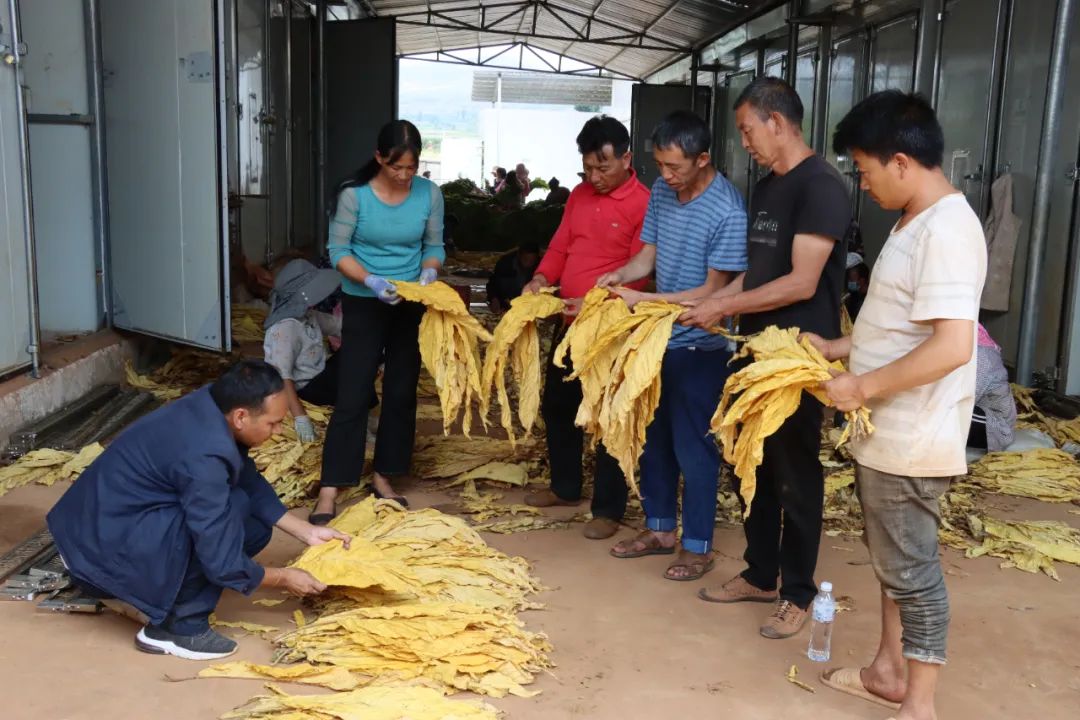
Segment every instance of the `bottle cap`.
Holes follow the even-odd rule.
[[[820,590],[823,592],[828,593],[832,591],[833,589],[832,583],[828,581],[824,581],[820,583]]]

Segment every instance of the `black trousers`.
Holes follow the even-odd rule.
[[[819,458],[820,434],[823,417],[823,404],[804,392],[799,408],[764,444],[764,459],[757,471],[757,486],[750,513],[744,524],[747,546],[744,558],[748,566],[742,575],[751,585],[766,590],[776,589],[778,574],[781,579],[780,597],[804,609],[810,605],[818,591],[814,579],[822,528],[824,489],[823,469]]]
[[[572,372],[569,360],[566,369],[557,368],[549,357],[541,409],[545,425],[551,475],[551,490],[563,500],[579,500],[582,494],[584,431],[573,423],[583,398],[580,381],[564,382],[565,378]],[[628,487],[616,460],[609,455],[601,444],[597,446],[593,494],[591,509],[593,516],[621,520],[625,513],[628,495]],[[561,330],[551,344],[554,350],[565,331]]]
[[[323,371],[297,392],[298,397],[311,404],[323,406],[334,406],[337,400],[338,388],[340,376],[340,353],[335,353],[327,358]],[[374,409],[378,404],[378,397],[374,382],[372,383],[370,408]]]
[[[376,437],[374,471],[386,476],[402,475],[410,472],[416,424],[417,387],[420,369],[418,330],[423,313],[423,305],[406,302],[391,306],[376,299],[346,295],[343,301],[342,345],[336,357],[340,357],[337,400],[327,431],[323,455],[321,484],[325,487],[353,487],[359,484],[364,463],[368,417],[374,395],[374,383],[380,362],[384,360],[382,411]]]

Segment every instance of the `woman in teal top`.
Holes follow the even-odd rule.
[[[384,365],[382,408],[376,439],[373,482],[375,495],[408,503],[394,491],[390,479],[410,471],[416,423],[416,392],[420,368],[418,329],[423,310],[420,304],[401,301],[394,285],[394,280],[434,282],[445,258],[443,246],[443,197],[437,185],[417,174],[422,144],[420,133],[412,123],[398,119],[381,128],[373,159],[341,187],[329,233],[328,249],[331,263],[343,275],[343,319],[338,398],[326,433],[319,498],[310,520],[323,525],[334,517],[338,488],[358,486],[364,462],[367,425],[373,384],[381,361]]]

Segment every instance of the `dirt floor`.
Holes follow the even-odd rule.
[[[704,712],[713,717],[857,720],[887,719],[889,711],[830,690],[817,683],[820,667],[805,658],[806,633],[786,641],[765,641],[756,630],[769,608],[759,605],[715,606],[694,598],[702,583],[677,583],[661,579],[666,557],[616,561],[606,553],[611,542],[587,541],[574,526],[567,530],[489,537],[492,546],[528,558],[550,591],[539,597],[548,609],[521,614],[531,629],[549,633],[556,669],[532,686],[543,693],[535,698],[494,700],[510,719],[681,717]],[[1077,611],[1080,568],[1058,564],[1061,581],[999,568],[995,559],[968,560],[947,549],[943,555],[952,600],[951,663],[943,674],[939,706],[940,718],[1077,718],[1080,710],[1080,617]],[[177,719],[214,718],[262,691],[261,681],[209,680],[170,682],[190,677],[204,664],[140,654],[131,647],[136,624],[118,615],[66,616],[37,612],[31,603],[0,602],[0,716],[6,720],[134,718]],[[855,610],[840,614],[834,636],[833,663],[855,664],[867,660],[876,646],[878,592],[862,544],[824,536],[818,578],[832,580],[837,594],[853,597]],[[44,514],[65,487],[16,489],[0,501],[0,553],[42,526]],[[227,591],[218,616],[285,627],[299,603],[293,600],[272,608],[252,605],[249,599]],[[721,582],[741,569],[742,534],[738,528],[717,530],[718,563],[707,582]],[[279,532],[260,560],[268,565],[286,562],[301,550],[297,542]],[[270,659],[270,643],[256,636],[242,636],[237,658],[264,662]],[[1019,515],[1067,518],[1065,510],[1033,503],[1017,509]],[[446,502],[446,496],[414,490],[409,495],[416,507]],[[792,663],[816,690],[813,695],[784,679]],[[312,691],[289,685],[297,693]]]

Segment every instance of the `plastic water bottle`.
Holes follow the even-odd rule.
[[[807,653],[810,660],[817,662],[826,662],[830,659],[831,637],[836,610],[835,600],[832,595],[832,584],[824,580],[820,585],[820,590],[812,604],[812,621],[810,639]]]

